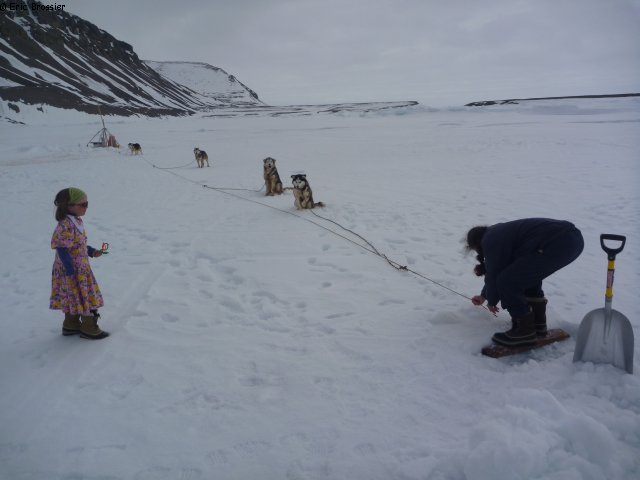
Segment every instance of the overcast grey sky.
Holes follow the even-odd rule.
[[[417,100],[431,106],[459,105],[478,100],[531,97],[640,92],[640,0],[196,0],[181,2],[166,0],[65,0],[66,11],[84,18],[132,46],[141,59],[204,62],[224,69],[255,91],[264,102],[274,105],[403,100]]]

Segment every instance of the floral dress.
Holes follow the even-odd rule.
[[[64,264],[57,250],[52,270],[52,291],[50,301],[50,309],[59,310],[72,315],[91,315],[91,311],[103,306],[103,298],[89,263],[89,252],[94,250],[87,246],[87,238],[81,218],[68,216],[59,222],[53,234],[51,242],[51,249],[66,248],[70,256],[74,271],[73,275],[67,275]]]

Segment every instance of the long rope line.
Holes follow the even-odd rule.
[[[195,163],[195,160],[192,161],[184,165],[177,166],[173,167],[160,167],[153,165],[154,168],[161,170],[168,170],[179,169],[187,167]]]
[[[185,168],[195,163],[195,159],[194,161],[187,163],[183,164],[185,165],[180,165],[176,167],[156,167],[154,164],[154,168],[156,168],[159,170],[175,170],[179,168]]]
[[[195,159],[186,164],[177,166],[169,167],[160,167],[154,164],[150,161],[146,159],[144,155],[141,156],[142,160],[143,160],[154,168],[161,170],[168,170],[185,168],[195,163]]]
[[[391,266],[396,270],[409,272],[450,292],[469,300],[472,298],[463,294],[414,270],[391,259],[386,255],[380,252],[371,242],[361,235],[354,231],[329,218],[322,216],[311,210],[311,213],[316,217],[334,224],[345,231],[361,239],[367,246],[363,245],[331,229],[326,226],[294,212],[278,208],[268,204],[233,193],[230,191],[240,191],[259,192],[264,188],[264,184],[260,189],[254,190],[242,188],[233,188],[219,187],[203,184],[172,171],[174,169],[183,167],[172,167],[164,168],[158,167],[148,160],[143,159],[153,167],[171,174],[183,180],[220,193],[265,207],[286,214],[293,216],[308,222],[337,236],[373,254],[382,258]],[[480,306],[488,311],[490,310],[484,305]],[[190,162],[189,165],[195,162]]]
[[[168,167],[160,167],[154,164],[150,161],[144,156],[140,157],[148,164],[154,168],[156,169],[163,170],[170,170],[184,168],[189,166],[195,163],[195,159],[186,164],[178,166]]]
[[[151,166],[156,169],[165,171],[185,168],[197,162],[194,160],[186,164],[178,166],[170,167],[160,167],[154,164],[145,158],[143,156],[143,160]],[[237,188],[217,187],[225,190],[233,190],[255,192],[259,192],[265,187],[264,183],[260,188],[256,189]],[[203,185],[199,183],[178,175],[181,178],[196,184]],[[166,173],[172,173],[171,171]]]
[[[367,243],[371,248],[370,252],[375,254],[381,257],[390,265],[397,270],[409,272],[434,284],[466,299],[471,300],[471,297],[467,296],[428,277],[412,269],[405,265],[402,265],[395,261],[388,258],[388,256],[379,252],[377,248],[366,239],[356,232],[328,218],[321,216],[311,209],[311,213],[317,217],[330,222],[358,237]]]

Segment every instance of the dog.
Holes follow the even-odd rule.
[[[198,168],[203,168],[204,166],[205,161],[207,165],[208,168],[209,166],[208,156],[205,151],[201,150],[197,147],[195,148],[194,149],[194,153],[198,166]]]
[[[293,187],[293,192],[295,200],[294,206],[298,209],[311,209],[315,207],[323,207],[325,206],[323,202],[314,202],[310,186],[306,178],[306,174],[294,174],[296,175],[291,175]]]
[[[266,196],[278,195],[283,193],[283,185],[276,167],[276,160],[270,157],[268,157],[263,160],[263,177],[265,181],[266,189]]]
[[[129,148],[132,155],[134,154],[136,155],[144,153],[142,151],[141,145],[138,143],[128,143],[128,148]]]

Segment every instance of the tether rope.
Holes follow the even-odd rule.
[[[414,270],[391,259],[386,255],[382,253],[369,241],[363,236],[331,219],[322,216],[311,210],[312,214],[321,219],[334,224],[344,230],[359,238],[366,243],[366,246],[359,243],[317,222],[291,211],[281,209],[268,204],[233,193],[229,191],[240,191],[259,192],[264,188],[264,184],[260,189],[254,190],[243,188],[233,188],[219,187],[203,184],[172,171],[174,169],[185,167],[158,167],[146,159],[143,159],[154,168],[165,171],[183,180],[208,189],[236,198],[262,206],[286,214],[293,216],[308,222],[337,236],[369,252],[382,258],[391,266],[396,270],[409,272],[450,292],[469,300],[472,298],[463,294]],[[483,309],[489,311],[488,307],[484,305],[480,305]],[[193,161],[186,165],[192,165]]]
[[[311,213],[322,219],[330,222],[360,238],[368,244],[371,248],[371,250],[364,248],[367,250],[381,257],[391,266],[397,270],[410,272],[417,276],[466,299],[471,300],[471,297],[467,296],[428,277],[412,269],[405,265],[402,265],[395,261],[388,258],[388,256],[378,251],[377,248],[366,239],[356,232],[328,218],[321,216],[311,209]]]
[[[187,167],[195,163],[195,159],[187,164],[179,166],[171,167],[159,167],[152,164],[154,168],[156,168],[160,170],[166,170],[179,169]]]
[[[184,165],[172,167],[159,167],[143,157],[143,160],[154,168],[157,169],[166,171],[171,170],[184,168],[193,164],[197,162],[194,160]],[[259,192],[265,187],[264,183],[260,188],[256,189],[237,188],[233,188],[219,187],[218,188],[226,190],[234,190],[254,192]],[[181,178],[195,184],[203,186],[201,184],[184,177],[177,175]],[[172,173],[171,171],[167,173]]]

